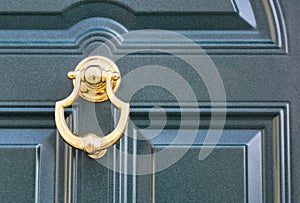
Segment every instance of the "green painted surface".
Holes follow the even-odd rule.
[[[79,1],[53,1],[49,3],[28,1],[4,2],[0,3],[0,60],[0,99],[1,103],[0,116],[0,202],[62,202],[68,200],[77,202],[150,202],[155,198],[156,202],[234,202],[299,202],[299,156],[299,138],[296,133],[300,131],[299,122],[299,67],[298,13],[299,2],[295,0],[288,3],[274,0],[274,10],[263,6],[260,0],[252,0],[244,4],[239,1],[223,1],[219,4],[214,1],[192,1],[182,6],[180,0],[166,6],[166,2],[144,4],[140,1],[104,1]],[[95,161],[90,159],[83,153],[72,150],[66,146],[62,140],[56,137],[54,121],[54,102],[62,99],[69,95],[73,87],[66,75],[68,71],[73,70],[80,60],[87,56],[91,49],[103,40],[108,39],[107,34],[117,35],[132,30],[149,28],[172,30],[186,35],[204,48],[210,55],[223,80],[229,107],[225,134],[230,141],[226,142],[228,146],[219,146],[207,160],[201,162],[196,158],[203,141],[201,135],[198,141],[185,155],[180,161],[164,171],[151,175],[137,176],[115,173]],[[199,102],[199,109],[194,109],[194,112],[211,108],[203,103],[209,101],[209,95],[203,81],[196,77],[192,69],[184,62],[173,56],[143,53],[125,57],[117,62],[123,76],[140,67],[154,64],[168,67],[188,81]],[[159,103],[179,111],[173,104],[176,100],[173,94],[160,87],[150,86],[137,91],[129,102],[133,105],[131,119],[139,126],[146,128],[149,123],[147,104],[152,107]],[[159,150],[162,144],[169,145],[168,136],[172,135],[171,130],[177,131],[180,114],[169,111],[164,139],[155,142],[149,138],[139,142],[136,149],[137,153],[149,153],[153,150]],[[106,134],[113,128],[109,105],[100,105],[95,114]],[[110,163],[114,162],[117,167],[124,167],[124,156],[119,160],[111,149],[107,157],[103,162]],[[129,152],[133,153],[134,143],[129,137],[128,143],[123,139],[115,149],[123,149],[128,145]],[[84,133],[92,124],[82,127],[86,120],[78,120],[74,119],[75,128]],[[199,131],[207,129],[210,117],[209,113],[205,113],[202,123]],[[255,140],[243,140],[251,130],[262,132],[261,137],[254,133]],[[267,19],[266,10],[270,12],[276,11],[275,19]],[[73,113],[80,117],[82,112],[67,112],[68,116]],[[270,28],[268,22],[276,22],[276,26]],[[176,86],[176,81],[168,78],[171,85]],[[129,91],[122,84],[119,91]],[[96,39],[92,44],[86,43],[92,38]],[[291,156],[291,168],[287,160]],[[287,40],[292,43],[287,49]],[[290,169],[292,175],[290,183],[289,176]],[[186,94],[185,89],[177,88]],[[248,11],[241,14],[237,11]],[[292,149],[289,153],[289,142]],[[195,6],[202,3],[203,7]],[[133,111],[140,111],[142,115]],[[7,129],[13,130],[9,134]]]

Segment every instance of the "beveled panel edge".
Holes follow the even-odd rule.
[[[55,164],[54,155],[48,155],[48,150],[46,153],[45,149],[51,147],[47,141],[56,139],[52,136],[55,134],[55,130],[49,129],[40,128],[34,129],[23,129],[20,127],[16,129],[0,129],[0,133],[10,131],[13,133],[5,136],[14,137],[13,139],[9,139],[6,141],[0,143],[0,150],[3,148],[31,149],[34,150],[35,154],[32,158],[35,163],[35,181],[34,185],[35,197],[34,197],[36,202],[42,201],[51,200],[51,197],[54,197],[54,182],[54,178],[49,177],[50,174],[54,177],[54,169],[52,172],[50,167],[44,167],[47,165]],[[28,136],[27,138],[20,137],[20,134],[15,134],[17,131],[23,134],[31,134],[30,140]],[[46,158],[48,160],[47,162],[42,158]],[[42,177],[41,177],[43,173],[47,175]],[[39,134],[42,130],[44,133]],[[36,134],[32,133],[36,130]],[[45,188],[49,188],[46,192]],[[45,171],[45,169],[49,170],[51,171]],[[48,182],[41,182],[46,180]],[[49,159],[52,160],[49,163]]]
[[[11,133],[7,136],[14,135],[14,131],[26,131],[26,132],[43,130],[44,134],[42,136],[38,136],[36,140],[31,141],[27,138],[19,139],[18,133],[12,141],[17,140],[17,142],[11,143],[7,142],[0,146],[23,147],[30,147],[35,149],[35,161],[36,165],[35,178],[35,198],[36,202],[44,201],[54,201],[54,199],[58,201],[69,199],[76,200],[77,154],[79,153],[66,144],[55,130],[56,128],[54,120],[54,102],[8,102],[0,102],[0,118],[1,116],[0,130],[11,131]],[[65,114],[74,131],[76,131],[76,115],[77,108],[65,108]],[[45,180],[45,176],[41,177],[41,174],[48,175],[51,180],[50,182]],[[47,155],[49,149],[53,150],[51,156]],[[49,167],[53,167],[53,171],[45,172]],[[48,140],[53,141],[54,146],[49,144]],[[61,192],[63,193],[62,197],[60,197]],[[13,125],[9,124],[14,121]],[[52,159],[50,161],[46,159]],[[48,184],[45,186],[42,184]]]
[[[88,3],[93,1],[81,0],[72,0],[64,1],[54,0],[47,2],[52,4],[47,7],[45,6],[46,2],[36,2],[35,4],[28,6],[23,6],[30,4],[30,0],[23,0],[24,4],[17,4],[13,6],[7,2],[1,7],[0,12],[24,12],[24,13],[28,12],[32,13],[33,12],[53,12],[55,13],[62,12],[71,8],[75,6],[81,5],[87,2]],[[132,11],[133,12],[146,12],[155,11],[157,7],[156,8],[157,2],[150,2],[146,0],[133,1],[129,1],[115,0],[108,1],[119,5],[122,7]],[[176,10],[176,6],[181,5],[177,3],[177,5],[172,7],[166,2],[161,1],[162,3],[166,3],[161,6],[160,11],[166,12]],[[234,8],[230,7],[230,0],[226,0],[229,4],[222,4],[219,10],[224,12],[226,11],[230,11]],[[204,8],[197,8],[201,11],[218,11],[216,8],[212,8],[209,4],[202,7]],[[188,8],[194,10],[196,9],[191,5],[189,5]],[[203,1],[200,0],[200,3],[203,3]],[[147,3],[150,5],[143,5]],[[102,2],[108,2],[107,1]],[[135,3],[138,2],[138,4]],[[189,11],[191,10],[186,10]]]
[[[48,54],[46,55],[56,54],[77,55],[83,53],[86,46],[95,42],[99,42],[103,43],[112,37],[116,37],[131,30],[135,30],[138,28],[132,29],[126,25],[121,25],[117,19],[112,20],[105,16],[100,18],[96,16],[89,16],[88,19],[75,23],[72,28],[65,30],[13,30],[14,34],[7,30],[0,31],[1,40],[0,41],[0,53],[5,54]],[[186,36],[210,54],[252,54],[256,55],[265,54],[284,54],[288,53],[288,47],[286,29],[280,4],[277,0],[264,1],[262,0],[257,0],[256,3],[264,4],[267,19],[268,23],[264,22],[260,23],[249,30],[234,30],[230,31],[226,30],[192,30],[188,29],[182,30],[178,29],[172,30],[179,34]],[[128,53],[131,49],[138,49],[140,46],[143,49],[156,49],[155,45],[150,45],[154,42],[144,39],[151,43],[145,44],[135,44],[128,46],[124,46],[117,52],[120,54]],[[92,19],[99,19],[100,25],[98,28],[85,26],[74,35],[74,28],[85,23],[87,26]],[[71,10],[87,4],[96,3],[88,1],[89,2],[76,2],[55,15],[60,15]],[[179,44],[177,48],[179,53],[186,53],[186,50],[190,50],[193,55],[192,47],[187,44]],[[110,2],[110,4],[117,6],[126,10],[132,15],[130,18],[136,17],[135,11],[121,4],[114,2]],[[254,23],[252,16],[249,21],[249,15],[245,20],[242,14],[236,14],[249,25]],[[169,42],[162,42],[161,46],[174,49],[174,43],[170,47]],[[21,38],[8,39],[16,34]],[[262,29],[266,29],[269,23],[269,33]],[[59,34],[56,36],[50,32],[56,32]],[[36,37],[39,36],[42,40]]]
[[[201,102],[196,104],[192,103],[186,103],[182,106],[183,110],[191,113],[191,114],[200,112],[208,114],[213,110],[222,112],[226,112],[227,116],[267,116],[278,117],[278,124],[280,140],[279,150],[281,151],[280,156],[280,182],[281,180],[280,188],[282,196],[281,198],[282,202],[291,202],[291,188],[290,184],[291,180],[290,175],[290,136],[289,132],[290,104],[287,102],[226,102],[228,103],[216,102],[212,103],[208,102]],[[54,103],[50,102],[0,102],[0,116],[10,114],[12,115],[23,116],[30,114],[38,115],[40,113],[46,113],[47,117],[53,117],[54,107]],[[152,107],[157,106],[161,106],[165,108],[166,112],[176,115],[181,111],[176,103],[131,103],[131,110],[132,114],[147,114]],[[76,109],[66,109],[66,113],[71,114],[76,114]]]
[[[247,167],[246,174],[247,180],[246,184],[248,184],[247,187],[248,201],[251,202],[263,202],[263,143],[263,132],[261,131],[249,141],[246,145],[246,158],[245,156]]]
[[[83,54],[85,47],[94,42],[104,42],[112,38],[119,40],[121,34],[122,34],[128,31],[122,25],[111,19],[95,17],[83,20],[74,25],[70,29],[64,30],[0,30],[0,54],[59,54],[74,55]]]
[[[273,192],[277,192],[280,194],[273,197],[276,201],[291,203],[291,179],[290,156],[290,106],[289,102],[227,102],[229,103],[217,102],[212,103],[206,102],[196,104],[186,103],[182,106],[186,108],[179,109],[178,104],[171,104],[153,103],[149,104],[137,103],[131,105],[131,114],[136,114],[137,117],[142,116],[142,117],[147,116],[150,109],[153,113],[158,106],[162,107],[165,112],[172,116],[180,116],[180,111],[185,111],[185,115],[189,115],[191,117],[197,113],[203,113],[204,116],[209,116],[211,111],[222,112],[226,112],[227,118],[234,117],[244,118],[265,116],[271,119],[273,131],[277,143],[274,149],[278,152],[274,156],[278,161],[275,162],[277,170],[274,174],[274,181],[279,182]],[[162,110],[159,108],[158,112]],[[212,108],[213,105],[216,108]]]
[[[215,149],[226,148],[228,149],[240,147],[244,149],[244,153],[245,171],[244,169],[245,177],[244,175],[245,181],[244,187],[245,193],[245,201],[250,202],[263,202],[258,200],[263,200],[263,168],[262,164],[263,160],[262,150],[263,146],[262,147],[263,139],[263,130],[246,130],[249,136],[251,133],[252,138],[248,140],[246,139],[239,143],[231,143],[227,140],[221,140],[224,135],[231,135],[231,133],[238,134],[243,132],[245,130],[237,130],[225,129],[222,134],[222,136],[216,145],[210,144],[201,144],[197,143],[197,137],[194,143],[190,143],[190,145],[174,145],[165,143],[156,145],[161,142],[157,141],[152,141],[148,142],[153,146],[154,150],[157,148],[162,148],[170,146],[171,147],[185,147],[190,148],[190,147],[194,148],[195,147],[200,150],[204,147],[207,148],[212,147]],[[185,136],[189,133],[184,133]],[[146,130],[148,132],[152,130]],[[259,149],[255,150],[254,148]],[[152,175],[155,176],[155,174]]]

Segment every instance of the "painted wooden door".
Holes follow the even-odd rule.
[[[267,0],[168,0],[119,0],[103,1],[57,0],[45,1],[0,1],[0,101],[0,202],[251,202],[300,202],[299,174],[300,120],[299,22],[299,1]],[[105,55],[115,61],[119,68],[122,76],[121,86],[117,94],[122,99],[129,102],[131,107],[130,121],[125,134],[118,144],[110,149],[104,158],[95,160],[65,144],[56,130],[54,115],[55,102],[68,96],[72,90],[72,83],[66,76],[67,72],[73,70],[82,59],[93,54]],[[97,104],[80,100],[66,110],[66,119],[72,130],[80,135],[92,131],[105,135],[113,129],[119,114],[108,102]]]

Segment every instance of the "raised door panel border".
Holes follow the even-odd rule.
[[[188,149],[185,155],[177,162],[169,168],[160,172],[156,172],[153,176],[153,181],[155,182],[154,195],[156,202],[172,202],[177,201],[182,202],[186,201],[191,202],[262,202],[263,196],[263,176],[262,165],[263,163],[262,150],[263,133],[258,130],[224,130],[215,147],[213,143],[203,143],[207,134],[207,130],[199,130],[194,143],[179,145],[173,145],[166,142],[164,137],[169,136],[173,141],[177,133],[173,130],[167,130],[156,137],[155,140],[151,141],[152,153],[158,153],[166,147],[170,149],[171,155],[184,148]],[[204,160],[198,160],[200,150],[212,150],[211,154]],[[186,139],[194,133],[189,130],[184,130],[182,139]],[[155,135],[149,131],[140,131],[141,135],[151,136]],[[158,165],[155,156],[152,161],[154,166]],[[143,183],[137,183],[138,187]]]
[[[191,122],[187,122],[186,134],[190,133],[193,126],[193,115],[201,114],[201,124],[197,132],[197,137],[183,158],[171,168],[167,169],[171,172],[181,173],[185,179],[195,183],[204,176],[200,175],[193,180],[193,176],[184,176],[181,165],[185,166],[191,162],[191,156],[199,164],[196,156],[201,148],[211,148],[209,144],[203,145],[203,139],[209,126],[210,115],[212,111],[226,112],[227,118],[223,136],[213,152],[216,153],[209,158],[210,165],[225,160],[224,166],[237,172],[226,177],[230,179],[232,188],[241,187],[241,193],[236,193],[235,200],[267,202],[290,202],[289,121],[289,105],[285,103],[227,103],[227,109],[223,106],[211,108],[211,104],[199,103],[199,107],[191,109],[188,105],[181,109],[175,106],[155,104],[132,104],[131,111],[131,118],[136,126],[144,128],[149,125],[149,112],[155,112],[151,116],[154,124],[151,129],[140,130],[130,126],[127,133],[134,133],[138,136],[144,130],[143,136],[151,136],[157,125],[161,127],[162,109],[152,108],[159,105],[163,108],[168,118],[166,125],[161,132],[161,136],[154,139],[136,140],[125,136],[116,147],[110,149],[108,155],[102,161],[114,166],[116,170],[124,173],[120,173],[108,169],[96,161],[89,158],[82,152],[72,149],[61,140],[55,131],[53,111],[53,104],[44,104],[38,103],[2,103],[0,110],[0,116],[2,121],[0,125],[1,141],[1,150],[6,161],[10,161],[9,154],[15,150],[21,152],[13,154],[17,159],[15,163],[25,164],[24,172],[30,171],[31,175],[23,174],[26,181],[19,181],[20,187],[30,187],[28,197],[36,201],[48,200],[54,198],[58,201],[76,201],[89,199],[98,200],[105,198],[110,201],[141,201],[152,200],[156,196],[172,194],[172,190],[156,190],[169,174],[162,172],[141,176],[130,175],[128,171],[139,167],[138,160],[129,159],[125,152],[130,154],[151,153],[164,145],[172,148],[176,151],[178,146],[169,145],[171,137],[165,139],[166,135],[171,136],[179,125],[180,111],[185,110]],[[76,110],[68,109],[66,115],[73,115],[68,117],[69,122],[76,132]],[[193,172],[196,165],[196,170],[205,169],[196,164],[187,169]],[[219,186],[219,193],[226,186],[226,182]],[[223,169],[217,163],[216,171]],[[24,154],[28,159],[21,159],[20,155]],[[227,159],[222,160],[222,154],[226,155]],[[147,164],[153,165],[155,158]],[[239,179],[235,181],[230,178],[234,176]],[[19,166],[14,165],[14,169],[19,170]],[[209,183],[212,176],[207,175]],[[223,174],[231,171],[226,169]],[[222,177],[216,180],[222,182]],[[208,170],[202,170],[203,174]],[[214,126],[217,131],[218,126]],[[234,160],[229,160],[234,156]],[[9,162],[8,166],[14,162]]]
[[[0,192],[0,202],[60,202],[67,201],[73,198],[71,191],[74,191],[75,183],[70,190],[71,182],[75,180],[69,177],[75,173],[71,172],[74,165],[71,157],[74,152],[60,137],[57,133],[54,118],[54,103],[26,102],[2,102],[0,106],[0,159],[1,163],[0,168],[1,173]],[[72,110],[67,108],[66,113],[69,123],[71,118],[67,116],[72,114]]]
[[[201,113],[201,123],[195,141],[186,146],[186,140],[183,145],[172,145],[178,125],[178,119],[182,110],[176,107],[163,106],[163,114],[160,108],[156,109],[157,104],[132,107],[131,118],[139,128],[132,126],[128,128],[128,135],[135,135],[133,139],[125,136],[114,150],[115,155],[109,158],[114,158],[116,167],[122,173],[114,173],[115,178],[114,189],[117,200],[124,199],[135,202],[172,200],[186,198],[186,193],[193,200],[191,192],[199,192],[193,196],[204,201],[217,201],[221,199],[228,202],[236,201],[251,202],[290,202],[290,180],[289,105],[285,103],[269,103],[259,102],[257,103],[228,103],[226,108],[210,108],[210,105],[200,103],[198,108],[186,108],[193,124],[193,114]],[[209,120],[212,111],[226,111],[226,124],[220,139],[211,155],[201,163],[197,157],[201,149],[211,147],[213,143],[203,143],[209,124]],[[177,162],[165,171],[155,172],[156,161],[155,152],[165,147],[175,151],[187,147],[186,154]],[[132,170],[138,171],[140,167],[148,167],[153,169],[153,173],[148,175],[130,175]],[[145,164],[141,159],[131,159],[132,155],[153,154],[152,160]],[[186,127],[185,137],[195,132],[187,129],[196,127],[191,125]],[[149,112],[157,112],[151,115],[151,129],[143,129],[149,127]],[[168,116],[167,124],[163,119],[165,112]],[[183,194],[177,192],[181,187],[182,191],[188,190]],[[223,197],[225,190],[229,196]],[[161,130],[162,123],[167,125]],[[224,174],[219,176],[215,174]]]
[[[81,54],[90,43],[102,42],[113,37],[119,40],[120,35],[132,31],[146,29],[166,30],[173,31],[187,37],[203,48],[207,53],[216,54],[284,54],[288,52],[286,30],[280,2],[276,0],[251,0],[195,1],[191,0],[183,5],[180,0],[175,0],[171,6],[164,1],[148,2],[144,4],[140,1],[126,1],[116,0],[114,1],[75,1],[62,3],[52,2],[48,5],[36,3],[32,8],[27,6],[26,1],[15,4],[0,3],[0,19],[4,19],[0,22],[0,52],[6,54]],[[149,38],[145,35],[145,41],[141,44],[144,49],[156,49],[152,46],[158,42],[162,45],[171,48],[176,47],[182,52],[192,48],[189,43],[182,43],[175,40],[171,42],[169,38],[165,40]],[[121,49],[129,49],[136,48],[136,41],[126,46]]]

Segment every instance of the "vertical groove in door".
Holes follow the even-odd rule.
[[[245,189],[244,194],[245,192],[244,201],[245,203],[249,202],[249,168],[248,170],[249,165],[248,154],[248,150],[249,150],[247,145],[245,145],[244,152],[244,158],[242,159],[246,160],[244,162],[245,174],[244,172],[245,184]]]
[[[117,169],[116,162],[116,156],[117,158],[116,151],[116,145],[114,145],[113,148],[113,197],[112,195],[113,199],[112,198],[113,202],[116,202],[116,180],[117,178],[116,175],[117,177],[116,172],[116,167]]]
[[[58,132],[56,130],[56,147],[55,164],[55,202],[58,203],[59,201],[59,170],[60,166],[59,161],[60,154],[59,147],[60,143],[59,140],[60,136]]]
[[[38,203],[40,198],[40,177],[39,179],[40,175],[40,145],[37,145],[36,148],[36,163],[35,180],[35,202]]]
[[[118,148],[114,147],[114,155],[115,163],[118,164],[117,161],[119,161],[119,168],[116,168],[116,165],[114,165],[114,178],[113,176],[114,180],[117,172],[119,176],[118,191],[118,199],[120,203],[127,203],[128,193],[128,174],[127,176],[128,170],[128,140],[127,136],[125,136],[128,132],[128,128],[126,128],[126,129],[123,136],[120,140],[118,145],[119,147],[119,160],[117,156],[117,152]],[[117,109],[114,109],[113,113],[114,113],[113,117],[114,121],[114,128],[116,127],[116,123],[118,123],[119,117],[119,113]],[[114,201],[116,201],[116,197],[114,197]]]
[[[120,171],[121,165],[121,161],[120,154],[118,154],[118,150],[117,146],[121,146],[120,142],[114,145],[113,146],[113,202],[121,202],[121,189],[120,191],[121,184],[121,180],[120,182],[121,177],[120,173],[116,172],[119,171]],[[114,108],[113,114],[113,118],[114,126],[115,128],[116,118],[117,120],[116,113],[117,113],[115,109]],[[119,164],[118,162],[119,160]]]
[[[266,134],[266,130],[264,129],[260,132],[262,132],[262,138],[263,136],[262,143],[262,168],[265,169],[266,167],[266,150],[264,146],[266,145],[266,139],[265,141]],[[262,192],[263,190],[262,194],[263,194],[262,198],[263,202],[267,202],[267,195],[266,197],[265,192],[267,191],[266,187],[267,188],[266,176],[266,171],[264,170],[262,170]]]
[[[77,183],[78,177],[77,173],[78,169],[78,150],[72,150],[72,175],[71,188],[72,194],[71,192],[72,196],[72,202],[76,203],[77,201],[77,188],[78,184]]]
[[[151,194],[152,192],[152,198],[151,196],[152,200],[152,203],[155,203],[155,157],[156,159],[155,154],[154,150],[156,150],[152,148],[151,150],[152,156],[151,155],[152,159],[151,157],[152,171],[150,172],[152,172],[151,176],[152,180],[151,179],[152,185],[152,189]]]
[[[274,147],[273,151],[274,155],[274,165],[273,167],[277,169],[274,173],[274,203],[280,203],[281,201],[281,190],[280,171],[280,151],[278,147]],[[274,135],[278,135],[280,130],[279,127],[279,118],[277,115],[273,120],[273,131]],[[273,145],[276,146],[280,146],[279,139],[280,136],[274,136]]]
[[[71,180],[71,186],[72,202],[76,203],[77,201],[77,190],[78,182],[77,184],[78,178],[78,150],[72,149],[71,154],[72,173]],[[72,131],[76,134],[78,134],[78,128],[77,130],[78,124],[77,111],[73,111],[72,116],[72,127],[73,127]]]
[[[128,193],[127,195],[128,180],[127,182],[128,174],[128,137],[126,136],[127,132],[127,127],[125,131],[122,139],[124,140],[124,152],[120,152],[124,155],[124,168],[123,173],[124,181],[123,186],[124,186],[123,190],[124,194],[123,197],[124,195],[124,201],[122,202],[127,203]]]
[[[64,177],[64,186],[65,184],[64,191],[64,202],[69,203],[71,202],[71,187],[72,169],[72,149],[66,142],[65,145],[65,160]],[[72,129],[72,118],[70,115],[67,119],[67,123],[68,123],[70,129]]]
[[[151,159],[152,163],[152,177],[151,175],[152,179],[152,203],[155,203],[155,154],[152,150],[152,161]]]
[[[288,157],[284,157],[281,153],[280,156],[280,163],[281,167],[280,169],[281,173],[280,174],[280,179],[281,183],[285,187],[281,188],[281,197],[282,201],[285,201],[289,203],[291,202],[291,198],[290,200],[291,195],[288,184],[284,185],[282,183],[286,182],[285,181],[285,174],[288,174],[286,178],[288,183],[292,182],[291,181],[290,177],[290,173],[286,173],[291,170],[290,169],[290,154],[288,154]],[[285,136],[280,136],[280,151],[286,147],[287,151],[290,152],[290,142],[286,142],[285,140],[290,140],[290,134],[289,127],[285,126],[290,126],[289,121],[289,108],[286,108],[286,112],[282,110],[280,111],[279,126],[279,133]],[[283,144],[286,143],[286,145]]]
[[[123,148],[123,140],[122,138],[119,142],[119,203],[122,203],[123,196],[122,191],[123,193],[122,189],[123,183],[122,178],[123,180],[122,176],[123,166],[123,158],[122,154]],[[114,110],[114,123],[118,122],[117,121],[117,113],[115,109]]]
[[[71,190],[72,186],[71,182],[72,178],[72,148],[67,144],[65,144],[65,161],[64,176],[64,184],[65,182],[64,189],[64,202],[69,203],[71,203]]]
[[[56,203],[60,202],[59,199],[59,195],[60,191],[59,193],[60,187],[59,188],[60,178],[60,165],[59,161],[60,155],[60,136],[58,131],[56,131],[56,146],[55,153],[56,151],[55,158],[55,201]]]
[[[118,187],[119,191],[118,194],[119,192],[119,203],[122,203],[122,197],[123,199],[122,190],[122,174],[123,160],[122,153],[121,153],[123,149],[123,140],[122,138],[119,142],[119,160],[118,157],[116,157],[119,161],[119,165],[118,169],[119,173],[118,172],[119,178],[119,183]],[[117,121],[117,112],[115,108],[114,111],[114,126],[115,128],[115,124]],[[114,172],[117,173],[117,171]],[[117,151],[117,148],[116,149]]]
[[[130,130],[133,132],[129,132],[131,133],[133,133],[133,157],[132,162],[133,160],[132,166],[133,164],[132,169],[133,170],[132,173],[132,202],[135,203],[136,203],[136,186],[137,188],[136,181],[136,174],[137,176],[136,172],[137,166],[136,164],[137,160],[136,161],[137,153],[137,131],[135,130]],[[127,131],[128,133],[129,128],[127,126]],[[134,129],[132,128],[131,128],[130,129]]]

